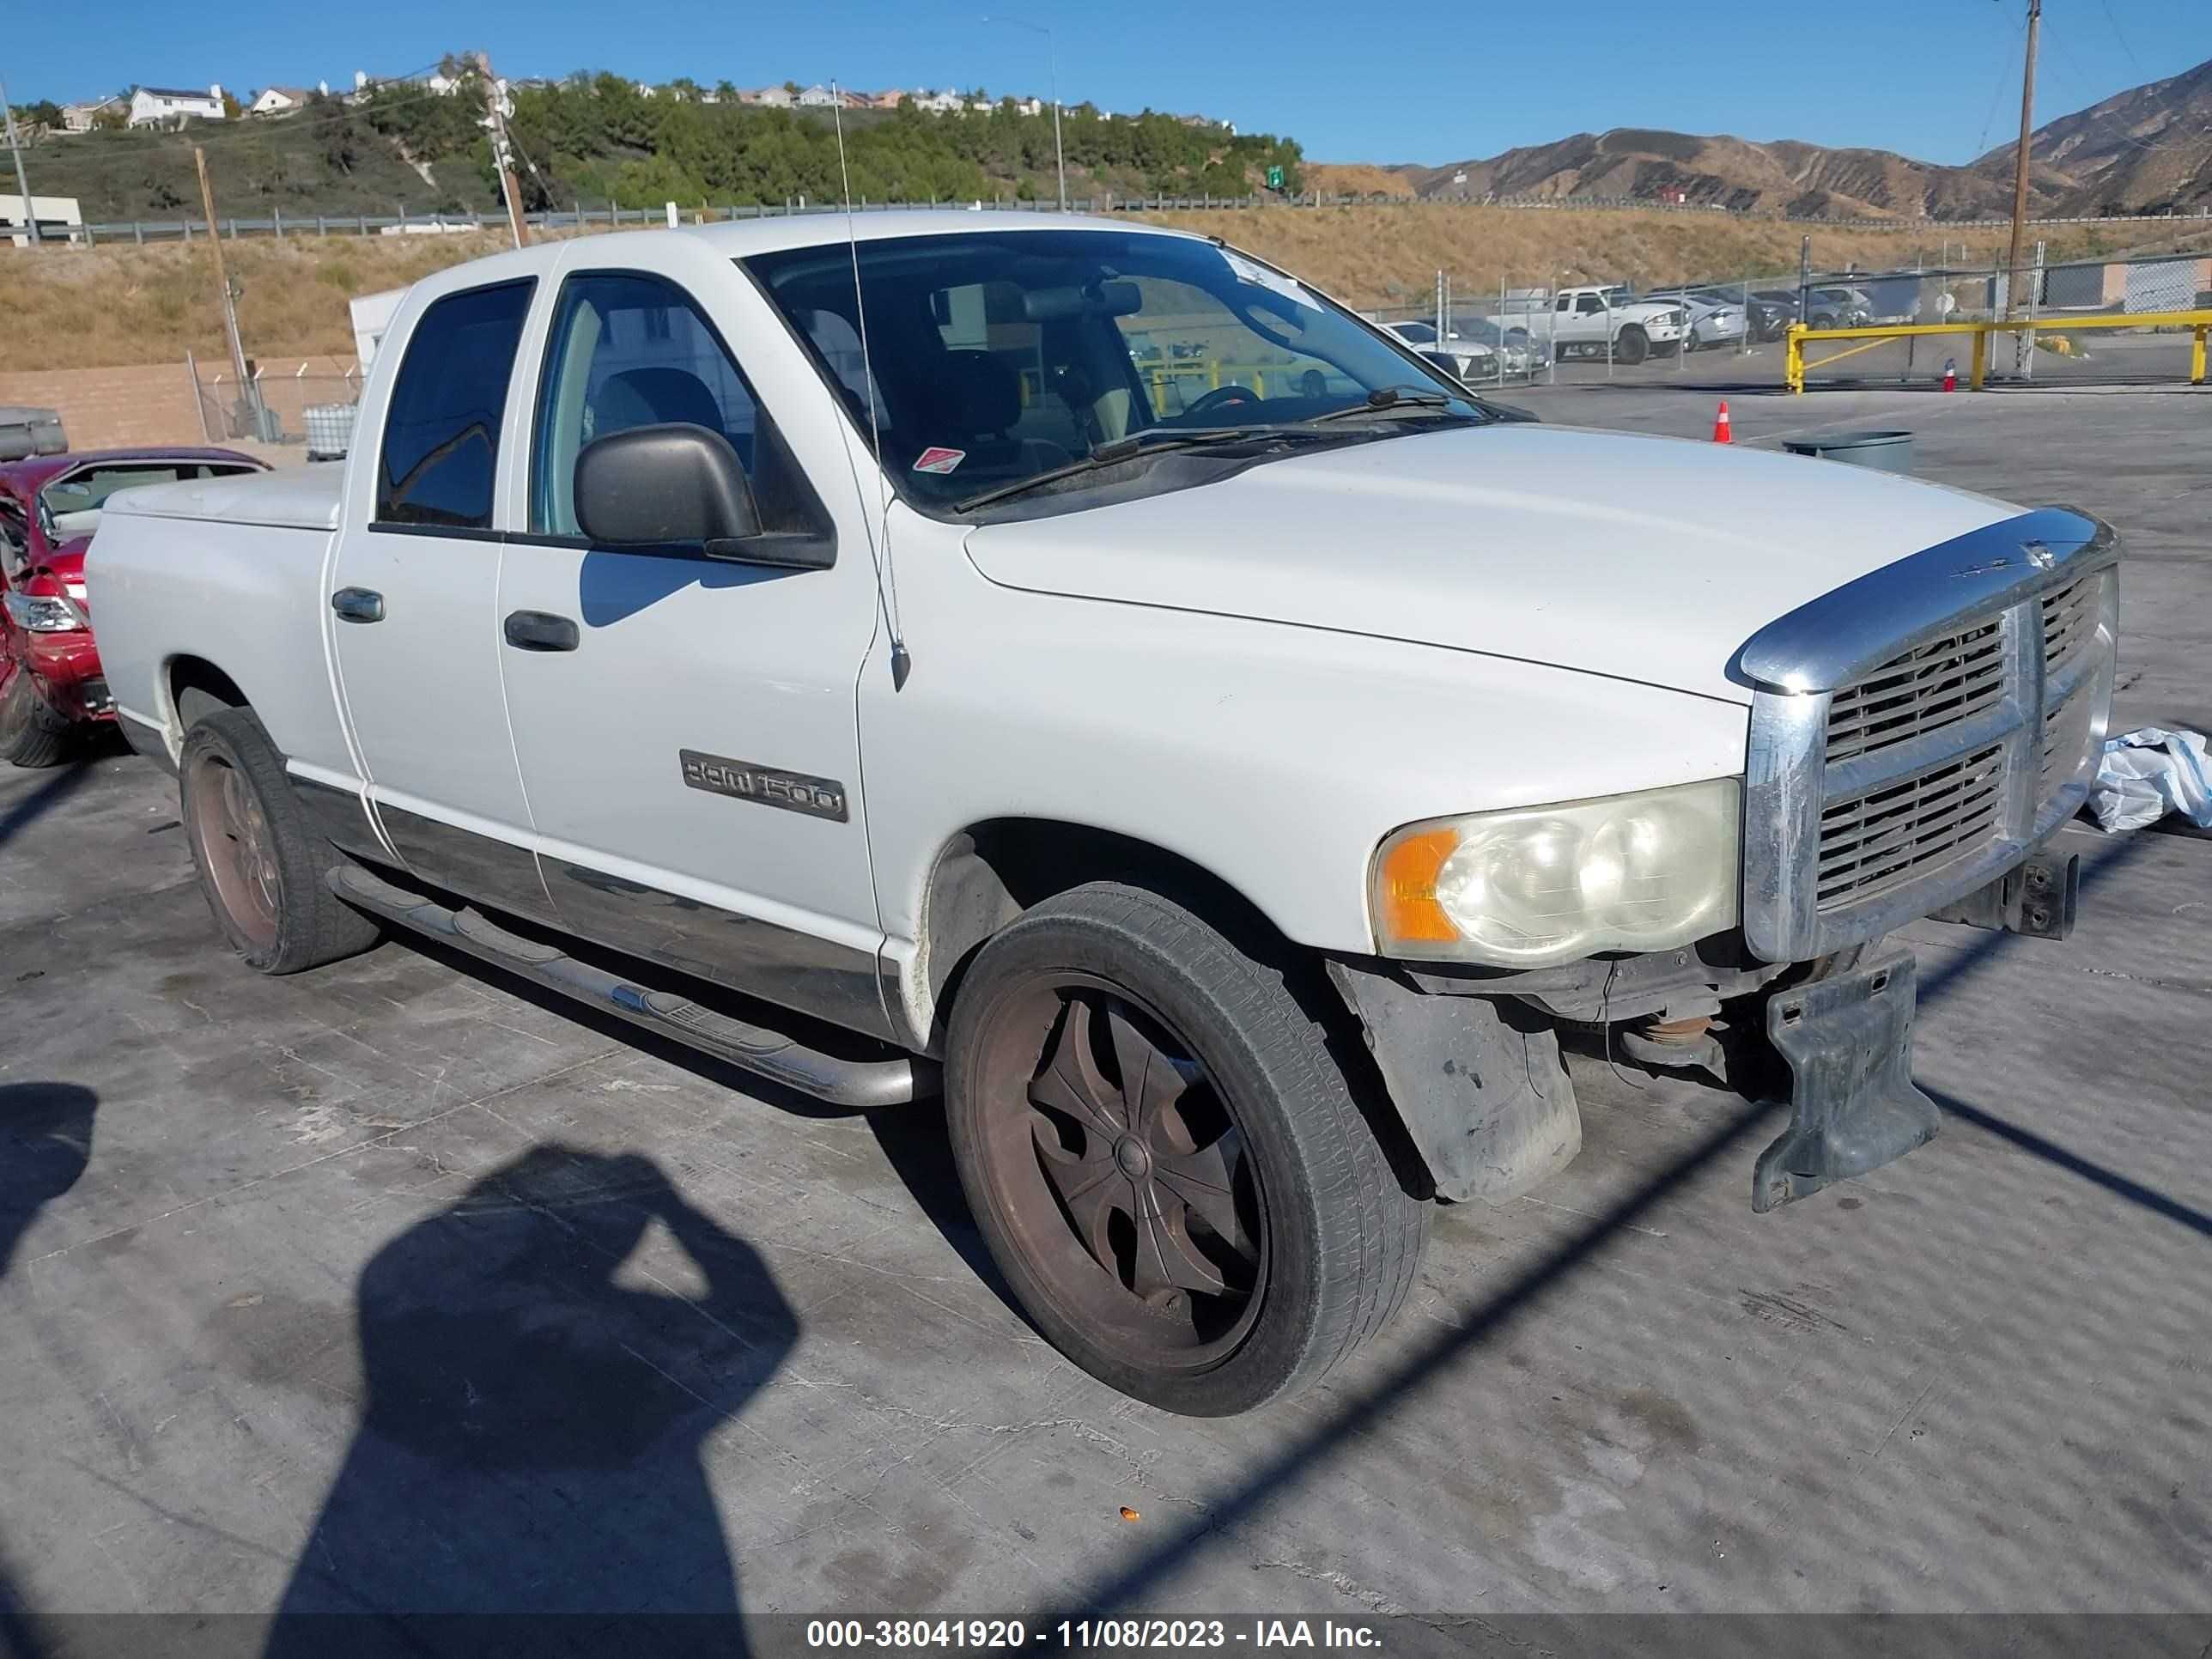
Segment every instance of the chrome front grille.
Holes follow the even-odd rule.
[[[1826,913],[1854,904],[1910,883],[1985,846],[1996,833],[2003,807],[2004,774],[2002,746],[1992,744],[1978,752],[1895,783],[1826,806],[1821,812],[1816,884],[1816,907]]]
[[[2004,696],[2007,664],[2002,622],[1996,618],[1942,636],[1899,655],[1856,684],[1836,691],[1831,699],[1826,731],[1826,757],[1830,764],[1887,749],[1971,719],[1995,707]]]
[[[1738,664],[1755,687],[1746,782],[1744,931],[1753,951],[1768,961],[1804,960],[1876,936],[1960,899],[2007,871],[2081,805],[2105,734],[2116,647],[2118,546],[2104,526],[2064,509],[2047,508],[1984,528],[1873,573],[1770,625],[1746,646]]]
[[[2069,664],[2075,653],[2093,639],[2098,618],[2101,580],[2088,575],[2044,596],[2040,601],[2046,677],[2055,677]]]
[[[2098,744],[2092,741],[2092,729],[2102,710],[2099,698],[2085,690],[2050,708],[2045,717],[2039,757],[2038,802],[2047,802],[2092,766]],[[2101,738],[2101,730],[2094,734]]]

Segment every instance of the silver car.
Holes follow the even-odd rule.
[[[1682,304],[1690,314],[1686,345],[1691,350],[1723,346],[1735,347],[1742,344],[1747,325],[1745,310],[1740,303],[1722,301],[1695,292],[1664,291],[1644,296]]]
[[[1420,321],[1381,323],[1383,331],[1418,352],[1443,354],[1453,359],[1462,380],[1474,381],[1499,378],[1498,356],[1488,343],[1463,336],[1458,329],[1448,330],[1440,342],[1434,324]]]

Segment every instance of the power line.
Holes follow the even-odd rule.
[[[2141,64],[2122,32],[2108,0],[2100,0],[2100,5],[2114,35],[2138,77],[2138,84],[2145,83],[2149,78],[2144,76]]]
[[[2123,146],[2147,153],[2196,149],[2203,144],[2207,133],[2177,142],[2156,142],[2137,139],[2124,132],[2110,134],[2102,139],[2103,143]],[[2094,94],[2097,82],[2089,77],[2073,57],[2063,36],[2053,35],[2046,27],[2045,35],[2056,41],[2061,55],[2079,86]],[[2137,86],[2105,98],[2093,98],[2088,109],[2142,88]]]
[[[1991,95],[1977,146],[1977,157],[1989,155],[1988,137],[2004,91],[2010,83],[2009,63],[2002,58],[1998,61],[1997,71],[1993,80]],[[2024,21],[2019,25],[2019,33],[2024,34],[2026,26]]]

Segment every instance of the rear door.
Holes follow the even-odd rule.
[[[511,510],[528,528],[509,538],[497,602],[505,693],[550,899],[572,932],[851,1027],[884,1029],[875,955],[881,942],[862,810],[855,685],[878,615],[870,537],[831,394],[760,295],[724,261],[672,242],[652,269],[593,269],[589,242],[577,244],[550,311],[527,484]],[[817,539],[829,568],[780,568],[709,557],[697,546],[619,550],[595,546],[580,531],[571,489],[578,455],[590,442],[629,428],[673,422],[701,426],[726,440],[740,458],[769,529]]]
[[[357,458],[329,586],[334,656],[370,799],[387,839],[410,870],[432,883],[525,915],[550,918],[530,842],[530,816],[514,757],[501,686],[497,605],[501,545],[494,513],[500,469],[510,462],[502,433],[536,281],[529,276],[447,292],[431,300],[407,332],[400,368],[362,415],[373,449]]]

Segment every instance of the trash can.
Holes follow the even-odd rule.
[[[1821,434],[1784,441],[1784,448],[1790,453],[1907,475],[1912,472],[1912,434],[1900,430],[1871,430]]]

